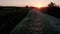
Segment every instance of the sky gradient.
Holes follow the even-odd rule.
[[[51,2],[53,2],[57,4],[58,5],[60,5],[60,0],[0,0],[0,6],[27,6],[25,5],[34,6],[42,6],[40,7],[46,6]]]

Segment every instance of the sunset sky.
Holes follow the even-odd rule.
[[[60,5],[60,0],[0,0],[0,6],[27,6],[25,5],[34,6],[41,6],[39,7],[47,6],[47,4],[50,4],[48,3],[53,2],[57,4],[58,5]]]

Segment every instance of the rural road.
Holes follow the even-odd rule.
[[[17,24],[17,26],[9,34],[47,34],[47,31],[48,31],[48,34],[52,34],[50,31],[53,31],[53,32],[60,32],[60,19],[56,18],[52,16],[49,16],[49,15],[43,13],[33,9],[29,11],[29,13],[25,17],[19,24]],[[54,34],[54,33],[53,33]],[[58,34],[59,34],[59,33]]]

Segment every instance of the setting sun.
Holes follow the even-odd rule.
[[[36,4],[35,7],[39,8],[42,7],[44,7],[40,4]]]

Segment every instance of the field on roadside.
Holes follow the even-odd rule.
[[[29,8],[21,7],[0,7],[0,30],[2,34],[6,33],[7,34],[8,34],[10,30],[11,30],[23,19],[26,15],[30,9]]]

